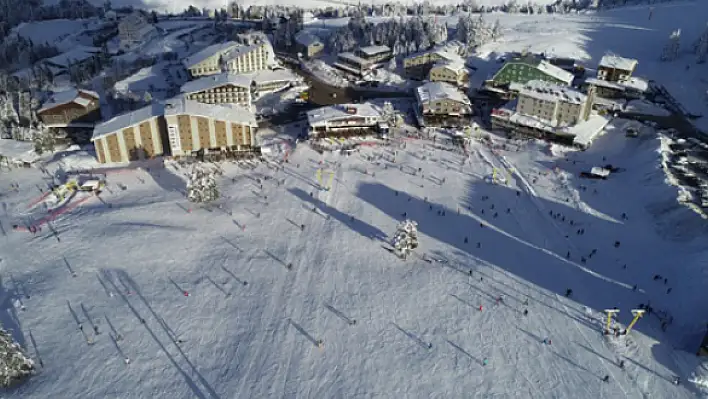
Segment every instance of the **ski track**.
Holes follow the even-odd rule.
[[[554,221],[549,219],[544,209],[541,209],[540,204],[535,199],[537,195],[530,184],[514,165],[504,158],[498,156],[497,159],[508,169],[512,169],[515,171],[514,175],[517,176],[528,195],[533,199],[532,201],[536,206],[539,212],[549,223],[553,225],[562,237],[565,237],[559,226]],[[605,358],[600,357],[601,362],[613,380],[617,382],[625,397],[628,397],[626,389],[625,389],[617,378],[612,370],[612,365],[607,367]],[[577,320],[573,319],[572,322],[585,342],[594,351],[599,352],[594,346],[591,340],[589,340],[583,331]],[[558,294],[555,294],[557,301],[564,309],[569,314],[570,314],[569,310]],[[639,386],[634,383],[634,384],[642,395],[642,396],[646,396]],[[565,239],[568,244],[573,245],[573,244],[569,239]]]

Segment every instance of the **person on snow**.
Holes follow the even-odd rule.
[[[489,365],[488,364],[488,358],[485,357],[483,360],[483,366]]]
[[[618,364],[618,366],[620,369],[624,369],[624,360],[620,360]]]
[[[566,291],[566,292],[565,296],[568,297],[570,297],[572,294],[573,290],[569,288]]]
[[[525,316],[529,315],[528,314],[528,310],[526,309],[524,309],[523,314]]]
[[[609,375],[605,375],[607,376],[603,377],[602,381],[605,382],[609,382]]]

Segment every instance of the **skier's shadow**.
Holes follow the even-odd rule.
[[[425,342],[419,337],[407,331],[395,323],[393,321],[391,324],[397,329],[403,333],[409,338],[417,344],[425,349],[429,349],[431,348],[430,344]]]

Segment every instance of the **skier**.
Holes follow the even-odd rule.
[[[602,381],[605,382],[609,382],[609,375],[605,375],[607,376],[603,377]]]
[[[488,358],[485,357],[483,360],[483,366],[489,365],[488,364]]]
[[[679,385],[680,383],[680,377],[676,376],[674,376],[673,379],[673,384],[675,385]]]
[[[570,297],[571,296],[573,291],[571,290],[573,289],[568,288],[566,291],[566,292],[565,296],[568,297]]]
[[[566,255],[566,259],[569,259],[570,257],[570,252],[568,251]]]
[[[529,315],[528,314],[528,310],[526,309],[524,309],[523,314],[525,316]]]
[[[620,369],[624,369],[624,360],[620,360],[618,365]]]

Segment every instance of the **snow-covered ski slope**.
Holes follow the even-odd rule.
[[[676,190],[666,185],[658,164],[657,139],[627,139],[618,134],[605,136],[588,152],[554,155],[547,145],[531,144],[507,151],[474,144],[464,167],[462,154],[433,148],[431,142],[408,141],[405,148],[365,148],[349,157],[319,154],[298,146],[280,172],[264,164],[251,171],[225,165],[222,209],[190,206],[183,197],[185,168],[116,170],[108,174],[108,190],[53,220],[36,234],[14,231],[9,226],[41,219],[41,205],[28,210],[45,179],[38,170],[18,170],[0,175],[3,233],[0,240],[3,305],[2,322],[44,367],[25,385],[3,396],[22,398],[260,398],[444,397],[449,398],[689,398],[700,394],[693,386],[670,384],[673,374],[687,379],[695,366],[694,349],[705,322],[705,227],[699,217],[675,203]],[[639,321],[631,335],[620,342],[602,335],[602,309],[618,306],[623,326],[631,320],[630,309],[650,300],[653,308],[671,312],[675,322],[663,333],[654,314]],[[419,224],[419,254],[403,262],[384,248],[404,213]],[[577,173],[604,161],[627,169],[605,181],[576,180]],[[514,168],[507,187],[485,182],[495,168]],[[335,172],[331,191],[317,190],[316,169]],[[366,160],[366,156],[395,156],[396,163]],[[668,278],[668,284],[652,280],[656,273]],[[61,165],[53,162],[48,169],[57,173]],[[20,183],[19,191],[9,190],[12,182]],[[624,371],[616,364],[624,358]]]

